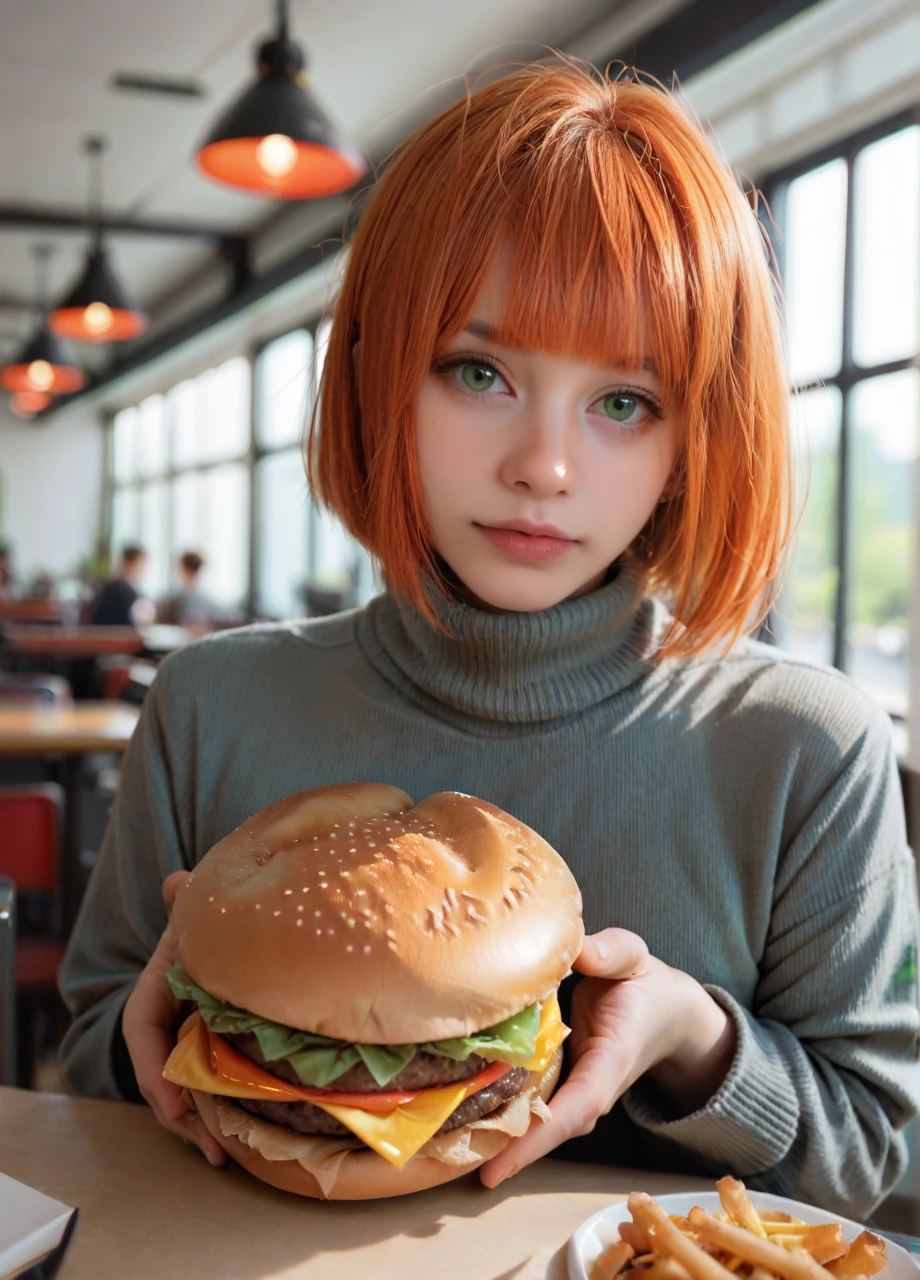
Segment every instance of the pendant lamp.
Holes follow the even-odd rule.
[[[92,242],[82,275],[66,298],[49,316],[49,325],[55,333],[75,340],[87,342],[122,341],[137,337],[147,328],[147,317],[130,305],[113,270],[104,245],[102,233],[102,200],[101,159],[106,142],[98,136],[86,140],[85,148],[90,158],[89,220],[92,233]]]
[[[32,418],[51,403],[53,397],[50,393],[33,391],[21,391],[13,394],[9,401],[9,408],[14,415],[27,420]]]
[[[258,79],[217,122],[196,155],[198,168],[207,176],[220,182],[277,198],[300,199],[320,197],[346,190],[360,178],[367,167],[357,152],[344,143],[306,87],[303,50],[288,37],[288,0],[276,0],[277,32],[274,38],[262,43],[257,52]]]
[[[86,381],[84,373],[67,358],[57,338],[48,328],[45,321],[47,266],[51,247],[41,244],[34,249],[36,264],[36,296],[41,318],[40,327],[14,360],[0,369],[0,386],[10,391],[57,395],[79,390]]]

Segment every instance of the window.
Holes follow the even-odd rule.
[[[185,550],[199,551],[206,561],[201,590],[224,609],[280,619],[366,602],[376,589],[371,559],[331,515],[317,511],[309,498],[301,447],[302,435],[318,386],[330,329],[325,321],[314,332],[304,327],[278,337],[259,351],[254,368],[254,399],[250,391],[251,362],[239,356],[117,414],[113,422],[111,462],[111,543],[114,554],[127,542],[140,542],[150,553],[144,591],[155,600],[176,587],[175,560]]]
[[[908,606],[917,513],[913,506],[912,469],[920,449],[920,307],[920,124],[898,119],[766,184],[779,229],[778,247],[786,299],[798,490],[804,505],[793,564],[776,611],[775,628],[779,642],[797,653],[841,667],[896,716],[906,715]]]
[[[318,387],[328,338],[329,322],[323,322],[314,335],[304,329],[285,334],[262,348],[256,363],[256,422],[255,501],[256,609],[262,616],[282,618],[365,602],[375,591],[370,559],[335,519],[315,508],[308,494],[301,442]]]
[[[250,365],[238,356],[173,388],[166,396],[153,396],[115,416],[112,435],[112,476],[111,541],[114,554],[128,541],[138,541],[150,554],[143,592],[156,601],[175,586],[175,559],[186,549],[201,552],[206,562],[200,588],[222,608],[236,612],[245,606],[249,587],[250,439]]]

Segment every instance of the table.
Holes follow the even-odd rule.
[[[0,599],[0,622],[58,623],[71,605],[52,598],[16,598],[14,599]]]
[[[46,657],[62,661],[118,655],[135,655],[146,652],[155,655],[162,655],[184,646],[196,638],[193,632],[179,626],[153,625],[140,627],[88,626],[67,627],[8,623],[2,627],[5,643],[18,654]]]
[[[0,707],[0,755],[22,757],[42,757],[61,754],[76,755],[92,752],[120,752],[125,749],[137,724],[140,709],[126,703],[108,702],[82,702],[66,706],[14,707]]]
[[[265,1185],[233,1166],[216,1171],[178,1138],[160,1129],[148,1107],[0,1089],[0,1170],[81,1211],[77,1229],[58,1274],[59,1280],[96,1280],[100,1277],[168,1280],[258,1280],[276,1277],[286,1280],[405,1280],[426,1276],[438,1280],[534,1280],[548,1276],[565,1280],[564,1249],[569,1235],[582,1220],[636,1188],[658,1194],[712,1186],[699,1180],[544,1160],[489,1192],[474,1175],[415,1196],[374,1202],[318,1202],[292,1196]]]
[[[83,702],[67,706],[0,707],[0,756],[57,759],[59,780],[65,793],[65,806],[62,848],[62,908],[65,928],[68,933],[75,919],[79,901],[80,874],[79,863],[79,818],[80,760],[83,755],[94,752],[123,752],[131,738],[140,714],[139,708],[127,704],[114,702]]]
[[[47,657],[60,660],[98,657],[107,655],[140,653],[144,643],[139,632],[132,627],[103,627],[93,626],[61,627],[37,625],[8,624],[3,627],[5,643],[18,654]]]

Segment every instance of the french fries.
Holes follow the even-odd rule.
[[[713,1215],[697,1207],[686,1217],[666,1214],[659,1204],[645,1193],[633,1192],[626,1202],[633,1220],[619,1224],[620,1239],[607,1247],[591,1268],[591,1280],[868,1280],[882,1271],[887,1264],[885,1240],[866,1230],[848,1244],[839,1223],[810,1225],[785,1213],[756,1210],[742,1182],[727,1176],[716,1183],[722,1211]]]

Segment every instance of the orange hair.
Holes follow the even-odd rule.
[[[534,65],[508,75],[444,111],[401,145],[357,226],[338,299],[324,368],[319,418],[315,410],[307,447],[310,484],[315,495],[381,563],[389,590],[432,619],[424,578],[441,581],[424,511],[414,444],[414,404],[438,345],[464,328],[501,247],[512,247],[508,310],[499,340],[509,345],[570,356],[603,366],[641,367],[643,356],[653,356],[664,386],[683,398],[687,427],[665,498],[627,556],[642,567],[645,588],[670,596],[676,620],[662,653],[688,655],[741,635],[768,609],[790,530],[791,482],[782,328],[764,238],[747,200],[703,135],[662,88],[604,78],[578,67]]]

